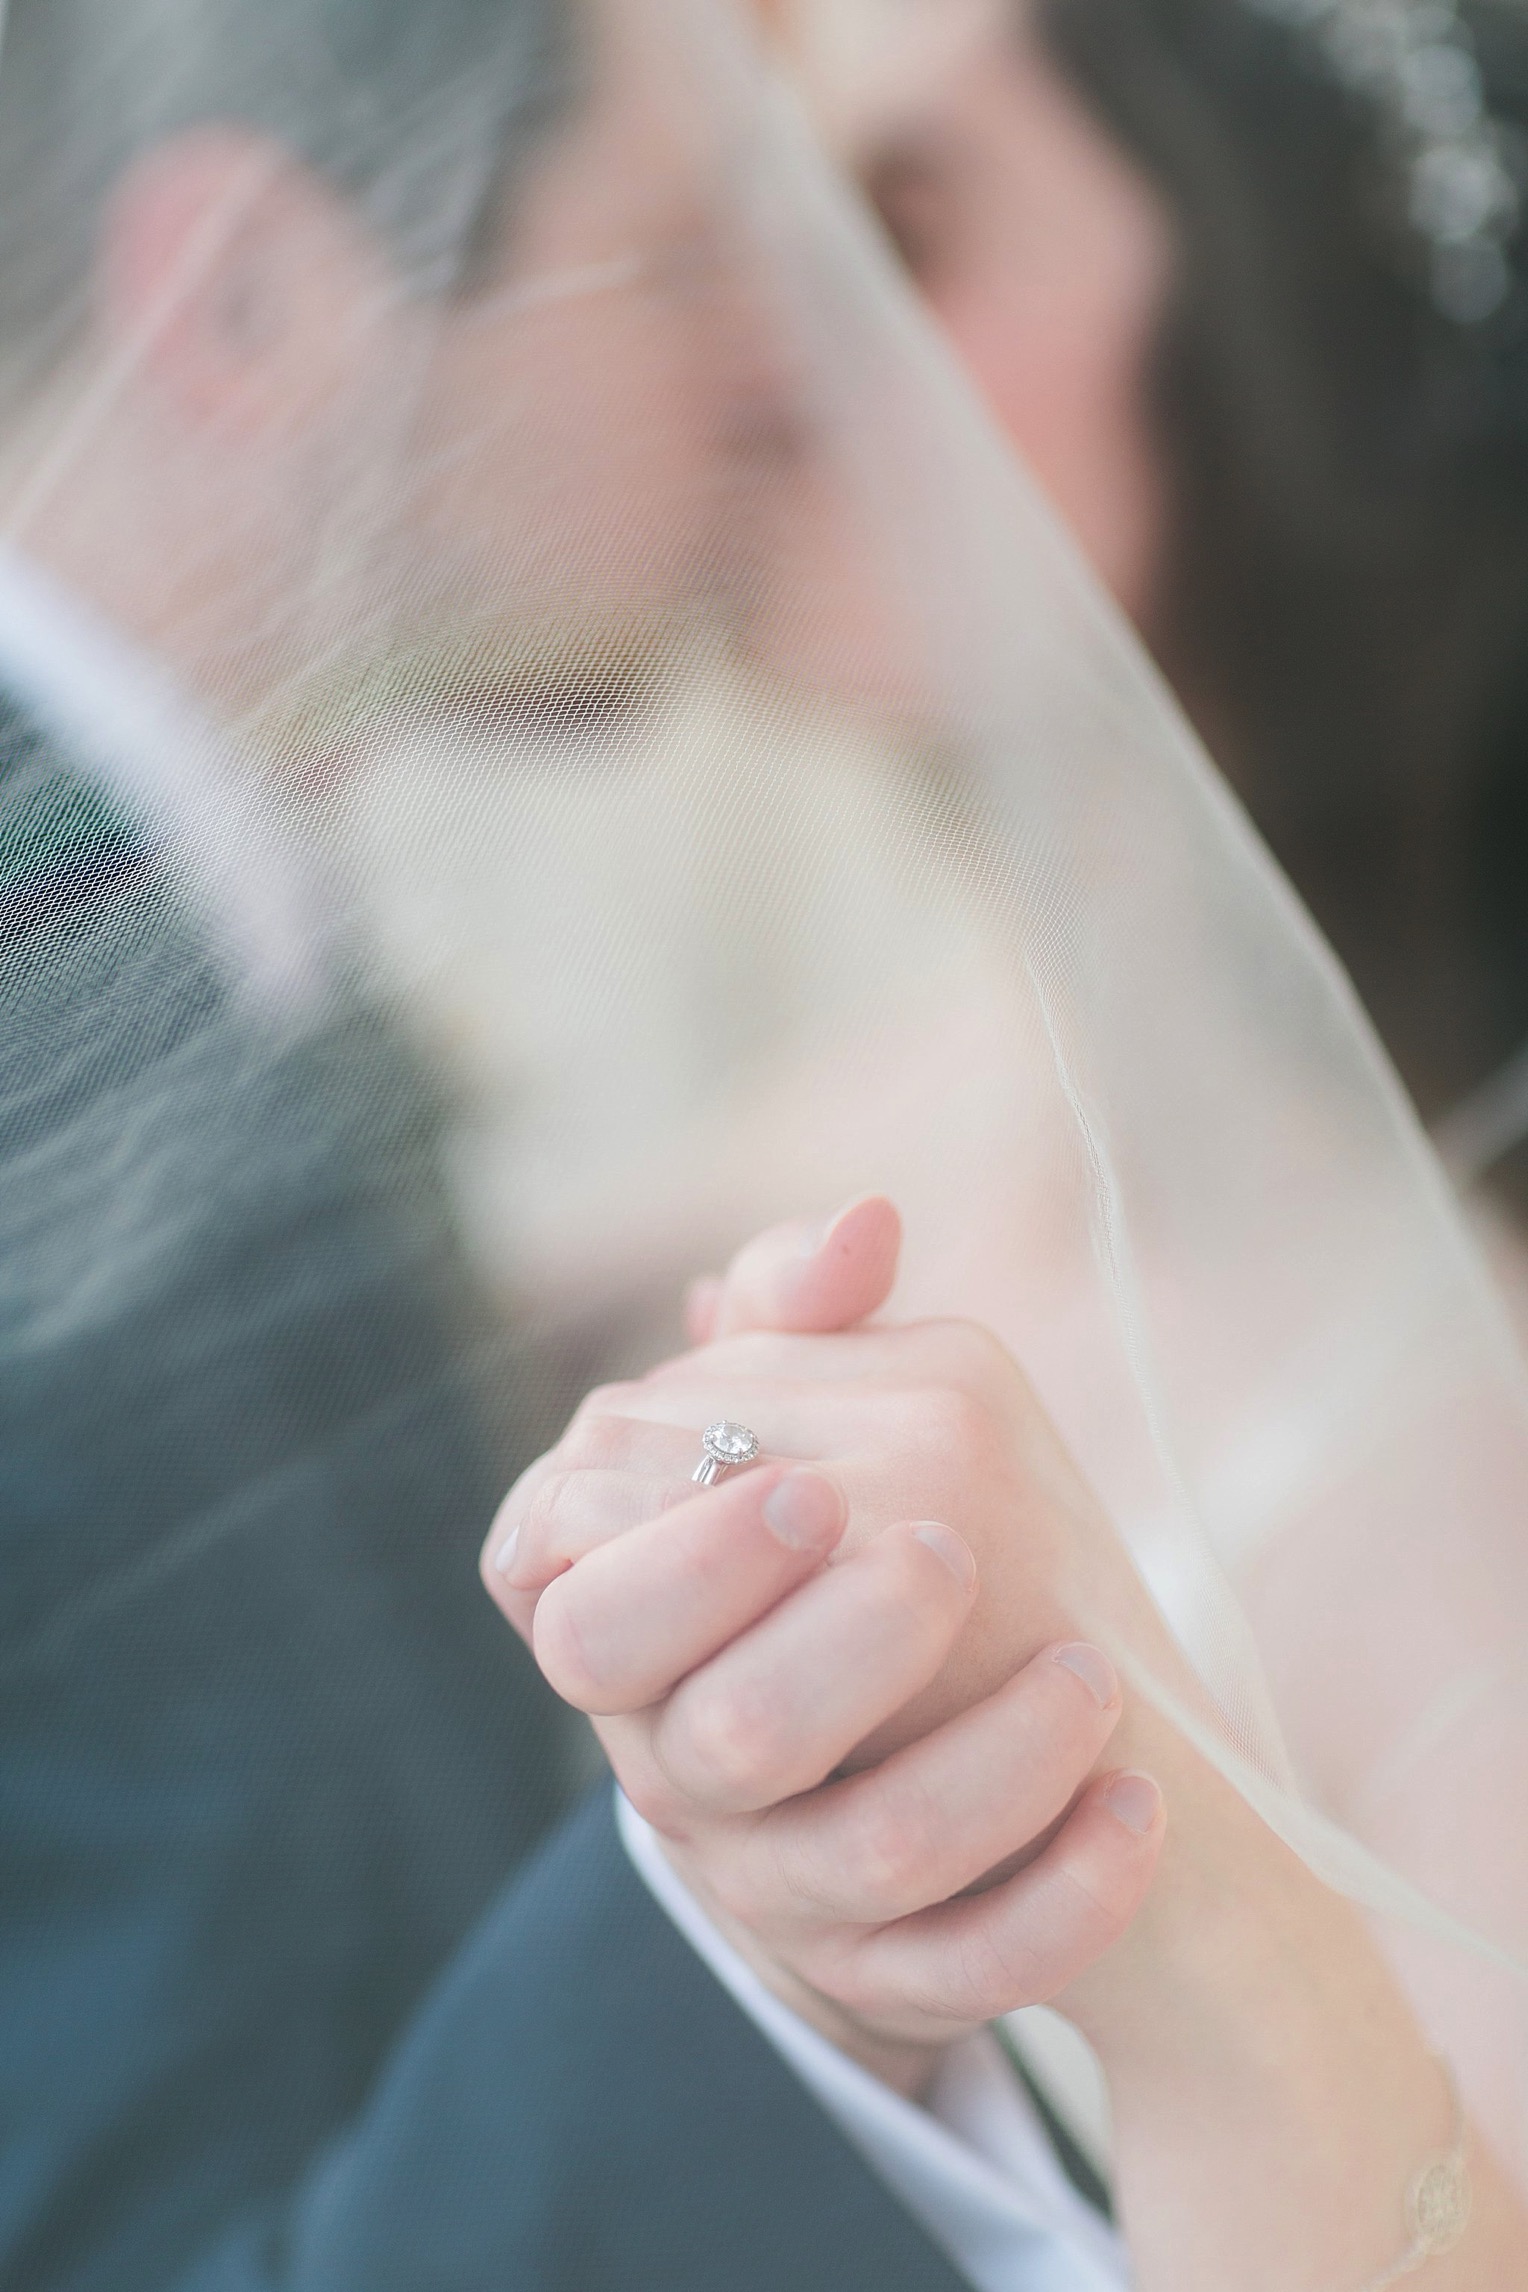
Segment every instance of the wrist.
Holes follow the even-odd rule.
[[[1140,2057],[1159,2081],[1165,2065],[1161,2055],[1254,2067],[1292,2024],[1343,2016],[1328,1969],[1338,1967],[1349,1981],[1357,1962],[1370,1969],[1387,1995],[1393,1994],[1353,1907],[1325,1887],[1217,1771],[1155,1715],[1131,1714],[1126,1755],[1158,1780],[1167,1803],[1167,1836],[1153,1888],[1128,1932],[1056,2002],[1077,2022],[1109,2071],[1123,2076]]]
[[[1128,1935],[1057,2002],[1094,2046],[1107,2084],[1116,2142],[1117,2194],[1135,2251],[1176,2254],[1185,2207],[1197,2218],[1205,2262],[1201,2276],[1174,2264],[1162,2277],[1181,2292],[1236,2279],[1231,2257],[1259,2254],[1259,2285],[1368,2284],[1406,2248],[1405,2192],[1453,2138],[1450,2088],[1359,1912],[1316,1879],[1221,1778],[1197,1760],[1158,1746],[1153,1766],[1169,1799],[1169,1841],[1152,1895]]]
[[[1164,2127],[1215,2127],[1202,2147],[1209,2158],[1281,2125],[1297,2148],[1320,2123],[1333,2129],[1326,2160],[1310,2159],[1312,2189],[1348,2185],[1388,2204],[1411,2164],[1438,2143],[1439,2075],[1402,1992],[1355,1907],[1324,1885],[1221,1777],[1175,1736],[1142,1746],[1169,1799],[1169,1833],[1156,1883],[1132,1930],[1058,2001],[1092,2043],[1108,2084],[1117,2127],[1134,2120],[1137,2152],[1149,2154]]]

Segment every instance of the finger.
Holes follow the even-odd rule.
[[[553,1579],[605,1543],[655,1519],[697,1494],[690,1475],[584,1469],[554,1472],[538,1483],[528,1502],[492,1547],[490,1572],[484,1578],[494,1596],[501,1585],[513,1592],[540,1593]]]
[[[686,1406],[693,1417],[695,1402],[688,1396],[679,1406],[649,1415],[620,1415],[580,1411],[557,1446],[540,1458],[520,1476],[502,1503],[488,1537],[488,1558],[495,1562],[504,1552],[513,1530],[522,1530],[543,1501],[548,1485],[577,1473],[621,1474],[681,1488],[690,1481],[702,1455],[700,1431],[686,1422]]]
[[[547,1586],[536,1609],[533,1643],[542,1670],[560,1695],[588,1713],[609,1714],[646,1709],[778,1603],[804,1577],[819,1569],[843,1533],[848,1511],[840,1488],[821,1472],[781,1466],[756,1472],[703,1493],[597,1550]]]
[[[1065,1813],[1089,1777],[1119,1719],[1123,1705],[1113,1668],[1101,1651],[1083,1642],[1045,1649],[991,1697],[874,1768],[771,1810],[760,1823],[729,1841],[730,1866],[721,1877],[707,1871],[706,1884],[751,1925],[771,1931],[802,1920],[878,1926],[950,1899],[1038,1840]]]
[[[962,1540],[939,1522],[892,1527],[845,1561],[820,1573],[681,1684],[654,1720],[648,1743],[650,1767],[637,1786],[682,1804],[688,1820],[697,1809],[715,1814],[750,1812],[817,1785],[872,1731],[933,1679],[969,1614],[976,1587],[975,1562]]]
[[[700,1430],[707,1419],[729,1411],[763,1425],[782,1420],[785,1438],[764,1442],[765,1456],[806,1462],[825,1456],[845,1422],[844,1402],[833,1395],[697,1372],[693,1362],[673,1363],[639,1383],[603,1389],[596,1399],[620,1400],[631,1415],[582,1406],[559,1445],[536,1460],[518,1479],[500,1506],[480,1555],[480,1575],[491,1596],[519,1630],[527,1630],[536,1594],[566,1566],[600,1543],[666,1510],[693,1494],[694,1471],[702,1456]]]
[[[901,1221],[895,1207],[882,1196],[870,1196],[845,1206],[823,1227],[800,1222],[775,1227],[746,1245],[732,1261],[715,1304],[709,1336],[722,1336],[754,1328],[813,1333],[848,1329],[884,1304],[895,1279],[901,1240]]]
[[[684,1297],[683,1322],[687,1338],[691,1345],[698,1346],[708,1344],[715,1334],[717,1318],[725,1286],[722,1277],[709,1274],[698,1277],[689,1284]]]
[[[1166,1832],[1162,1794],[1151,1776],[1127,1772],[1110,1775],[1092,1785],[1048,1848],[1018,1875],[988,1892],[929,1909],[858,1939],[842,1938],[808,1972],[808,1977],[846,2008],[890,2032],[904,2029],[926,2037],[929,2018],[964,2028],[1057,1996],[1124,1933],[1146,1896]]]
[[[749,1425],[761,1442],[761,1461],[829,1462],[848,1451],[887,1454],[907,1406],[902,1391],[862,1387],[856,1337],[805,1338],[749,1335],[661,1365],[639,1383],[620,1389],[620,1410],[611,1413],[582,1408],[556,1447],[528,1469],[507,1496],[493,1531],[494,1549],[521,1518],[541,1485],[560,1471],[617,1470],[688,1482],[703,1459],[702,1430],[720,1417]]]
[[[582,1498],[574,1485],[581,1478],[597,1479],[607,1497],[617,1481],[628,1483],[624,1515],[649,1518],[687,1494],[699,1452],[699,1438],[676,1424],[595,1414],[581,1409],[560,1445],[536,1460],[517,1480],[500,1507],[480,1553],[479,1573],[486,1590],[517,1631],[529,1642],[540,1589],[585,1547],[599,1541],[599,1488]],[[567,1558],[559,1558],[559,1521],[566,1514]],[[621,1532],[612,1506],[609,1534]],[[651,1500],[647,1510],[636,1488],[645,1489]]]

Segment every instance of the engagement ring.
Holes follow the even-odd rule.
[[[694,1482],[708,1486],[723,1477],[728,1470],[753,1462],[759,1454],[760,1444],[754,1432],[742,1424],[727,1420],[719,1420],[705,1428],[702,1438],[703,1457],[692,1476]]]

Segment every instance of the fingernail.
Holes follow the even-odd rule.
[[[966,1543],[951,1529],[941,1522],[915,1522],[913,1529],[915,1538],[936,1554],[965,1590],[975,1583],[976,1565],[974,1557]]]
[[[1156,1782],[1147,1774],[1127,1771],[1114,1777],[1103,1794],[1103,1802],[1128,1831],[1142,1838],[1151,1830],[1162,1801],[1162,1794]]]
[[[763,1521],[773,1536],[790,1550],[827,1550],[839,1540],[844,1526],[844,1502],[838,1487],[824,1475],[807,1469],[789,1472],[769,1493],[761,1508]]]
[[[809,1257],[815,1255],[827,1245],[837,1229],[855,1208],[868,1197],[860,1195],[843,1204],[827,1219],[815,1227],[808,1229],[803,1242],[803,1255]]]
[[[1078,1678],[1095,1698],[1100,1708],[1106,1708],[1115,1700],[1118,1693],[1118,1685],[1114,1667],[1100,1650],[1087,1643],[1070,1643],[1054,1650],[1054,1660]]]
[[[508,1574],[514,1563],[520,1532],[518,1526],[511,1530],[497,1549],[493,1558],[493,1566],[495,1571],[501,1574]]]

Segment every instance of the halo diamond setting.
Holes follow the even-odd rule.
[[[720,1419],[707,1426],[702,1435],[702,1461],[691,1477],[702,1485],[710,1485],[730,1470],[753,1462],[761,1451],[757,1435],[748,1427],[732,1420]]]

